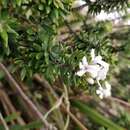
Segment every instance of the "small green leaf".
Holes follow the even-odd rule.
[[[42,11],[44,8],[43,4],[39,4],[38,9]]]
[[[18,33],[8,25],[6,25],[6,29],[8,33],[12,33],[16,35],[17,37],[18,35]]]
[[[21,72],[21,78],[23,81],[26,75],[26,69],[24,67]]]
[[[20,6],[21,6],[22,2],[22,0],[16,0],[17,5]]]
[[[14,113],[10,115],[5,118],[6,123],[7,122],[10,122],[18,118],[19,117],[19,113]]]
[[[5,49],[6,48],[8,48],[8,36],[7,32],[3,29],[0,30],[0,35],[4,42]]]

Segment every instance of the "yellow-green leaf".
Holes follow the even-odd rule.
[[[0,35],[3,40],[5,48],[8,48],[8,36],[7,32],[3,29],[1,29],[0,34]]]

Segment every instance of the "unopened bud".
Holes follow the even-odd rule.
[[[94,84],[94,80],[91,78],[87,78],[87,82],[92,85]]]

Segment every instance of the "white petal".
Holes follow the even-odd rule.
[[[103,99],[103,94],[100,94],[99,97],[101,99]]]
[[[88,65],[87,70],[85,71],[89,72],[89,73],[92,78],[96,78],[98,74],[99,68],[99,66],[97,65]]]
[[[111,96],[111,90],[105,89],[104,88],[103,95],[104,93],[104,97],[108,97]]]
[[[111,90],[111,86],[106,80],[105,82],[105,87],[109,90]]]
[[[96,94],[100,96],[98,97],[101,99],[103,99],[103,95],[104,97],[102,90],[102,88],[100,86],[98,90],[96,90]]]
[[[106,78],[107,73],[109,69],[109,65],[107,63],[103,63],[107,65],[103,66],[101,66],[99,71],[98,74],[97,79],[100,80],[105,80]],[[103,62],[104,62],[104,61],[103,60]]]
[[[75,0],[73,4],[72,3],[72,8],[80,7],[81,6],[85,4],[86,4],[86,2],[82,0]]]
[[[79,63],[79,67],[80,69],[84,69],[87,68],[88,64],[86,57],[85,56],[82,58],[82,62]]]
[[[85,68],[83,64],[82,63],[81,61],[79,64],[79,67],[80,69],[84,69]]]
[[[101,62],[102,61],[102,57],[99,55],[100,56],[96,56],[93,61],[94,64],[100,64],[101,65],[100,61]]]
[[[97,56],[94,60],[94,62],[93,60],[94,64],[98,64],[106,68],[107,69],[109,69],[109,64],[107,62],[103,61],[101,56]]]
[[[100,90],[96,90],[96,94],[100,94],[102,92]]]
[[[95,2],[97,1],[95,0],[89,0],[94,3]]]
[[[107,91],[106,95],[104,96],[106,97],[110,97],[111,95],[111,91]]]
[[[98,63],[104,67],[104,68],[109,69],[109,64],[102,60]]]
[[[81,77],[82,76],[87,72],[84,70],[80,70],[75,74]]]
[[[105,86],[104,87],[106,88],[100,87],[96,90],[96,94],[99,95],[100,100],[101,99],[106,98],[111,96],[111,86],[106,80],[104,84]]]
[[[105,80],[106,79],[107,71],[103,68],[99,70],[96,78],[98,80]]]
[[[95,50],[93,49],[91,49],[91,54],[92,62],[94,60],[95,56]]]
[[[75,8],[85,5],[87,6],[83,7],[83,8],[79,10],[79,14],[83,16],[85,16],[87,14],[88,10],[88,6],[86,4],[86,1],[82,0],[75,0],[73,4],[72,3],[72,8]]]
[[[82,59],[82,64],[85,66],[89,65],[88,64],[86,57],[84,56]]]
[[[80,15],[85,16],[86,16],[89,8],[87,7],[89,6],[86,6],[84,7],[80,10],[79,11]]]

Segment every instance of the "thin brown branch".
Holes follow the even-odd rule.
[[[1,62],[0,64],[0,68],[5,74],[6,79],[7,79],[10,84],[10,87],[11,85],[13,89],[17,90],[22,99],[25,101],[29,108],[33,110],[33,111],[41,120],[45,126],[47,130],[49,130],[50,126],[53,126],[46,121],[48,120],[44,120],[42,113],[38,110],[34,103],[29,99],[23,91],[18,84],[14,79],[7,69],[6,68]]]
[[[42,79],[39,75],[35,75],[34,78],[35,80],[39,82],[39,84],[47,89],[53,94],[57,101],[59,99],[58,95],[57,95],[50,84],[42,77]],[[88,130],[77,118],[72,112],[68,110],[64,104],[62,102],[61,106],[63,109],[71,118],[82,130]]]
[[[1,95],[0,99],[2,103],[4,108],[5,108],[5,111],[7,111],[7,115],[14,113],[18,113],[13,105],[10,100],[10,99],[5,91],[6,90],[0,89],[0,97]],[[20,125],[24,125],[25,124],[24,120],[20,117],[18,115],[17,121]]]
[[[129,108],[130,110],[130,103],[127,102],[115,97],[110,97],[109,99],[116,102],[120,104],[126,108]]]

